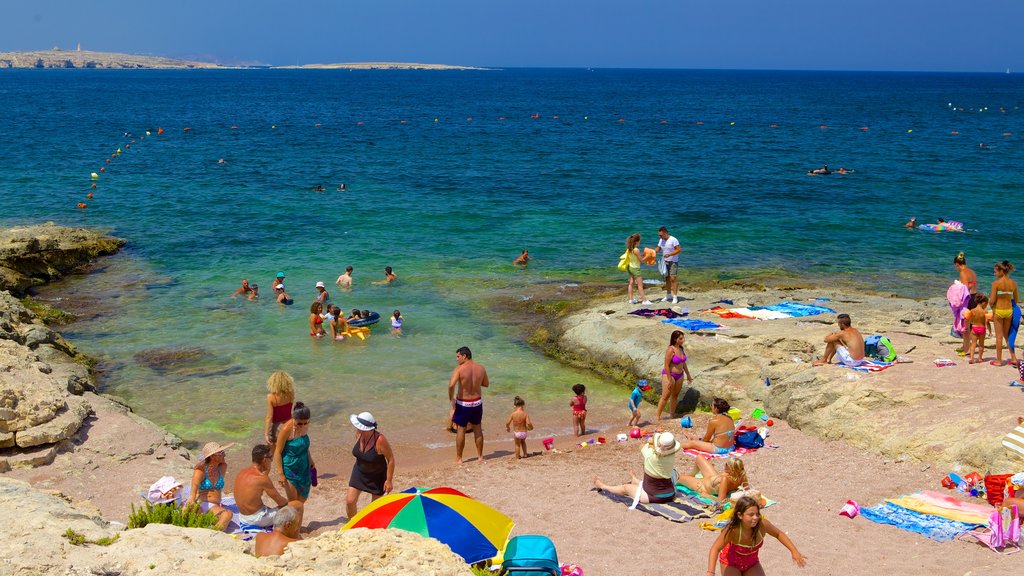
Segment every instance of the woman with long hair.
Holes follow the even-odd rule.
[[[722,576],[764,576],[765,572],[759,561],[759,551],[767,534],[778,539],[790,552],[794,563],[801,568],[806,565],[806,558],[797,549],[787,534],[783,532],[760,514],[760,505],[752,498],[745,496],[737,499],[731,521],[721,533],[712,546],[709,554],[707,574],[714,575],[716,562],[722,563]]]
[[[664,366],[662,372],[662,392],[656,412],[656,421],[661,419],[661,415],[667,404],[670,413],[675,417],[678,398],[681,391],[682,379],[685,375],[688,384],[693,381],[687,366],[687,356],[683,348],[685,336],[681,330],[676,330],[671,333],[669,343],[664,356]]]
[[[681,441],[683,449],[693,449],[711,454],[724,455],[732,452],[735,448],[735,425],[733,420],[728,414],[730,406],[726,400],[715,397],[712,402],[711,411],[713,416],[709,422],[704,436],[700,439],[690,432],[684,432],[686,439]]]
[[[639,303],[633,296],[635,286],[643,305],[650,305],[651,303],[645,295],[643,284],[643,279],[641,273],[641,253],[638,247],[642,238],[639,233],[634,233],[627,238],[626,243],[626,253],[622,256],[626,259],[627,265],[626,269],[628,276],[627,293],[630,305]]]
[[[1016,269],[1009,261],[1005,260],[994,265],[994,274],[996,278],[992,285],[992,293],[989,299],[993,314],[995,338],[996,359],[989,364],[1003,366],[1002,351],[1004,343],[1008,338],[1015,306],[1019,299],[1017,283],[1008,276]],[[1009,347],[1010,364],[1018,367],[1018,361],[1013,347]]]
[[[272,447],[276,444],[277,432],[279,427],[290,419],[295,395],[294,381],[288,373],[282,370],[278,370],[271,374],[267,381],[267,388],[268,392],[266,396],[267,406],[265,421],[265,442]]]
[[[977,285],[977,276],[975,272],[967,266],[966,259],[964,254],[961,250],[953,259],[953,263],[959,274],[958,280],[968,288],[970,296],[967,305],[968,310],[974,309],[976,305]],[[962,348],[956,352],[962,355],[966,354],[970,344],[970,330],[966,329],[963,332],[963,339]]]

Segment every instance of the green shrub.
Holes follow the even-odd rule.
[[[88,541],[85,536],[69,528],[63,535],[72,545],[81,546],[87,544],[94,544],[102,546],[107,546],[115,542],[119,539],[120,534],[116,534],[112,537],[104,537],[94,541]]]
[[[145,507],[137,510],[133,504],[131,513],[128,519],[127,525],[129,529],[141,528],[149,524],[169,524],[182,527],[214,529],[218,520],[216,515],[212,513],[202,513],[197,503],[187,507],[180,507],[175,503],[155,505],[146,502]]]

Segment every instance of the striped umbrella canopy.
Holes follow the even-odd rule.
[[[468,563],[475,563],[494,557],[504,545],[514,525],[510,518],[488,506],[452,488],[442,487],[432,489],[412,488],[396,494],[386,495],[374,501],[349,520],[342,530],[354,528],[395,528],[417,533],[440,541],[448,546]]]

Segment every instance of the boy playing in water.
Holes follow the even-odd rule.
[[[988,302],[987,296],[977,293],[974,297],[976,303],[976,307],[970,310],[966,313],[966,319],[969,325],[970,335],[971,339],[967,353],[969,360],[969,364],[981,363],[984,351],[984,344],[986,328],[988,321],[986,310]],[[977,349],[977,359],[974,358],[974,353]]]
[[[525,411],[525,402],[521,397],[516,396],[513,401],[515,408],[509,417],[506,423],[506,431],[514,433],[516,456],[517,459],[528,457],[528,452],[525,443],[528,431],[533,429],[532,423],[528,415]]]
[[[570,403],[573,415],[573,425],[574,433],[578,436],[582,436],[586,433],[585,422],[587,411],[586,407],[587,399],[585,392],[585,386],[582,384],[576,384],[572,386],[572,390],[575,396]]]
[[[639,426],[641,417],[640,410],[640,406],[643,399],[642,392],[652,389],[646,380],[639,380],[630,395],[629,403],[628,407],[631,413],[631,417],[627,427]]]

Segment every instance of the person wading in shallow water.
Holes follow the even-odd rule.
[[[485,368],[472,360],[472,351],[464,346],[456,351],[457,366],[453,371],[448,387],[448,393],[452,409],[451,419],[457,427],[456,436],[456,462],[462,464],[467,424],[472,424],[478,460],[483,462],[483,448],[484,440],[482,428],[482,387],[489,387],[489,381]]]

